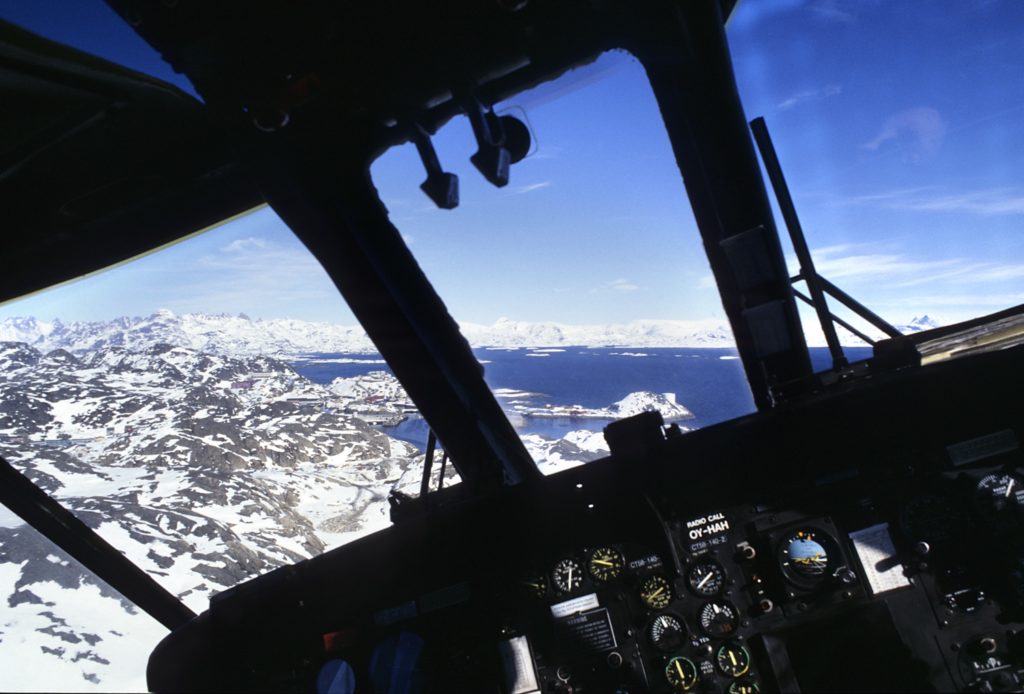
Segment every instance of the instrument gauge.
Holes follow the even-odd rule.
[[[687,691],[694,687],[698,679],[698,672],[697,668],[692,661],[684,657],[674,657],[666,664],[664,672],[666,680],[670,686],[675,691]]]
[[[729,677],[737,678],[742,676],[748,672],[750,667],[750,654],[744,647],[733,643],[726,643],[720,647],[717,652],[715,660],[719,670],[725,675]]]
[[[736,610],[730,603],[723,601],[713,601],[705,604],[697,615],[701,628],[710,636],[717,638],[727,638],[735,632],[738,626],[738,616]]]
[[[521,582],[522,588],[526,593],[535,597],[544,597],[548,589],[548,583],[546,575],[540,572],[527,575]]]
[[[648,630],[649,639],[654,646],[664,651],[675,651],[681,647],[687,635],[686,630],[681,620],[672,614],[661,614],[654,618]]]
[[[756,681],[749,680],[751,681],[741,681],[733,682],[728,689],[728,694],[760,694],[760,688]]]
[[[591,554],[588,563],[588,569],[591,577],[600,582],[607,582],[619,576],[625,565],[625,558],[622,553],[615,549],[608,547],[603,547],[594,550]]]
[[[692,591],[700,597],[712,597],[720,593],[724,584],[724,573],[720,566],[714,561],[706,560],[693,565],[688,572],[688,583]]]
[[[640,584],[639,591],[640,596],[645,605],[652,609],[659,610],[668,607],[672,599],[672,594],[671,587],[666,579],[658,575],[650,575],[643,579]]]
[[[803,528],[788,533],[784,538],[779,548],[779,563],[784,575],[791,583],[806,589],[815,588],[827,579],[839,558],[839,550],[834,540],[824,532],[809,528]]]
[[[579,563],[575,560],[570,558],[566,558],[557,563],[552,573],[553,582],[556,589],[563,593],[567,593],[579,588],[582,582],[583,573]]]
[[[977,499],[987,508],[997,512],[1010,509],[1018,509],[1024,506],[1024,483],[1018,476],[1007,473],[996,473],[988,475],[981,479],[976,488]]]

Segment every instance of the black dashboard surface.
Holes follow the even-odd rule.
[[[150,660],[150,685],[157,690],[229,688],[373,692],[460,691],[514,692],[1013,691],[1024,689],[1024,573],[1021,408],[1015,392],[1021,354],[1015,349],[897,373],[875,374],[828,395],[688,434],[674,436],[474,502],[450,504],[309,561],[255,579],[215,598],[209,611],[165,639]]]

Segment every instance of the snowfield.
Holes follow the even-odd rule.
[[[127,347],[122,344],[71,351],[59,348],[46,352],[22,342],[0,342],[0,454],[198,613],[206,608],[211,595],[277,567],[310,557],[390,526],[388,495],[394,491],[418,495],[423,454],[367,424],[361,417],[382,412],[410,416],[411,403],[398,381],[382,370],[320,386],[300,376],[287,363],[266,356],[217,354],[165,343]],[[0,688],[28,691],[144,691],[147,656],[166,630],[9,512],[0,512],[0,589],[8,600],[0,626]],[[601,434],[577,430],[560,439],[525,436],[528,449],[546,475],[608,454]],[[458,483],[457,474],[449,467],[445,485]]]

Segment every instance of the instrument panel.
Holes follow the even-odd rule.
[[[886,389],[867,427],[841,447],[824,448],[848,431],[852,398],[837,400],[840,415],[821,404],[794,426],[782,418],[758,417],[669,439],[652,449],[589,464],[469,505],[447,507],[290,568],[269,573],[218,596],[207,613],[166,639],[150,658],[150,683],[157,689],[251,688],[362,692],[484,691],[504,694],[609,692],[1024,691],[1024,471],[1019,412],[991,406],[953,413],[939,396],[971,393],[981,379],[977,370],[963,370],[963,380],[943,380],[935,393]],[[989,389],[1013,388],[997,369]],[[793,433],[816,437],[811,447]]]

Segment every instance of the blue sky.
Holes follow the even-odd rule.
[[[728,30],[747,117],[766,117],[820,272],[895,323],[927,312],[947,322],[1024,303],[1024,56],[1024,3],[1014,1],[865,0],[743,0]],[[461,176],[462,204],[456,211],[437,211],[418,189],[424,173],[410,146],[388,152],[373,168],[374,178],[394,221],[457,319],[489,324],[499,317],[572,323],[619,322],[637,318],[705,319],[724,316],[654,100],[639,65],[627,55],[614,53],[556,85],[545,86],[498,107],[526,114],[536,137],[535,153],[512,169],[512,182],[502,190],[487,185],[467,161],[475,148],[465,119],[454,120],[434,139],[443,165]],[[33,314],[43,318],[96,319],[151,313],[156,308],[354,322],[326,276],[270,210],[264,210],[141,260],[0,308],[0,316]],[[56,17],[48,35],[165,78],[180,80],[99,2],[93,14],[57,2],[17,3],[0,2],[0,15],[31,27]],[[109,24],[119,32],[111,40],[102,39]]]

